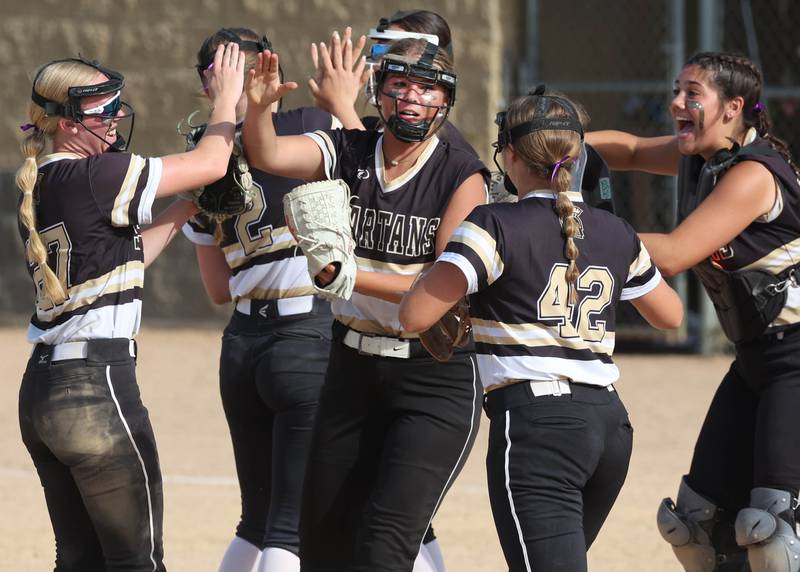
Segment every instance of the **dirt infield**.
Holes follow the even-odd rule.
[[[165,560],[170,571],[214,572],[238,519],[238,494],[230,444],[218,395],[216,378],[220,332],[211,330],[145,329],[139,337],[140,356],[138,372],[144,403],[148,406],[158,442],[165,481]],[[591,572],[676,571],[681,569],[655,528],[655,511],[662,497],[675,494],[681,474],[687,469],[693,442],[711,395],[731,359],[727,357],[661,356],[625,356],[617,358],[623,376],[617,386],[630,414],[635,430],[633,459],[625,488],[590,554]],[[53,569],[54,543],[41,489],[30,460],[20,440],[17,419],[17,391],[29,349],[21,329],[0,329],[0,361],[7,372],[1,390],[0,431],[5,435],[0,448],[0,570],[23,572]],[[470,459],[434,521],[449,572],[478,572],[506,570],[491,519],[485,487],[484,460],[487,424],[485,420]]]

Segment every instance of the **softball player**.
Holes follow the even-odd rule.
[[[800,399],[800,293],[794,273],[800,257],[800,176],[785,143],[770,133],[771,124],[761,98],[762,72],[748,59],[723,53],[701,53],[690,58],[676,80],[671,110],[678,135],[658,138],[641,138],[619,132],[597,132],[589,138],[613,168],[679,175],[679,226],[668,234],[641,235],[657,266],[670,275],[693,268],[716,307],[722,328],[735,345],[736,357],[712,401],[696,445],[690,470],[681,482],[676,505],[666,498],[659,511],[659,528],[686,570],[729,572],[750,568],[755,571],[797,572],[800,567],[800,544],[795,534],[795,513],[800,482],[800,442],[795,421]]]
[[[472,446],[479,418],[478,381],[471,352],[459,351],[449,363],[434,362],[414,336],[403,335],[397,317],[399,295],[442,249],[451,232],[474,206],[486,201],[486,168],[474,157],[438,138],[435,133],[445,120],[455,97],[455,80],[446,53],[425,42],[405,40],[391,47],[392,72],[387,71],[388,55],[378,76],[379,110],[388,128],[384,131],[320,131],[301,137],[278,137],[264,116],[269,105],[293,85],[279,84],[277,55],[266,53],[248,83],[248,109],[243,132],[253,165],[274,173],[308,179],[343,178],[353,193],[351,221],[358,264],[355,292],[350,300],[334,302],[334,344],[315,422],[301,512],[300,536],[303,571],[410,571],[432,517]]]
[[[407,332],[425,331],[463,296],[468,293],[479,369],[486,392],[484,407],[490,420],[487,472],[490,500],[497,530],[510,572],[586,571],[586,551],[595,539],[625,479],[631,450],[632,430],[626,412],[613,385],[620,375],[612,360],[616,305],[626,299],[655,327],[677,327],[683,317],[678,295],[665,284],[633,230],[622,220],[584,203],[581,194],[571,190],[571,167],[580,152],[583,129],[574,105],[565,98],[536,94],[517,99],[500,117],[497,151],[502,153],[507,176],[520,191],[519,203],[498,203],[477,207],[458,228],[434,266],[402,300],[399,319]]]
[[[184,226],[184,233],[195,245],[204,285],[214,303],[236,302],[235,309],[223,336],[220,364],[220,391],[233,446],[241,494],[241,517],[234,537],[218,569],[222,572],[265,571],[274,572],[299,571],[298,528],[300,498],[313,418],[329,358],[332,316],[329,303],[316,298],[306,268],[306,260],[285,225],[282,197],[304,181],[272,175],[250,167],[254,185],[254,205],[247,211],[218,223],[199,215]],[[197,55],[197,67],[201,74],[211,64],[217,46],[235,42],[246,55],[245,72],[257,64],[257,54],[272,46],[267,39],[246,28],[222,28],[205,40]],[[272,119],[279,134],[290,135],[342,126],[330,113],[313,107],[279,112],[275,102]],[[236,185],[233,172],[214,185]],[[243,95],[238,108],[241,119],[247,102]]]
[[[140,400],[135,374],[136,345],[133,340],[139,329],[144,271],[196,209],[190,202],[178,201],[153,220],[152,207],[155,197],[172,195],[213,181],[226,171],[233,132],[234,108],[242,90],[243,60],[235,46],[215,51],[214,69],[206,75],[215,106],[206,135],[192,152],[160,158],[144,158],[124,151],[128,146],[116,130],[121,119],[134,117],[132,109],[121,101],[123,75],[84,58],[52,61],[39,69],[34,80],[22,150],[25,160],[16,175],[22,195],[19,207],[19,230],[26,249],[26,260],[35,290],[35,309],[28,331],[28,340],[35,345],[22,381],[19,406],[21,433],[43,486],[56,540],[56,571],[162,571],[162,491],[158,457],[148,414]],[[52,153],[43,155],[47,142],[52,141]]]

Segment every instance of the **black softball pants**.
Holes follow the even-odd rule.
[[[796,497],[800,488],[800,431],[798,427],[798,413],[800,409],[800,327],[796,326],[782,333],[764,335],[753,341],[737,344],[735,359],[713,398],[696,444],[687,483],[696,491],[715,503],[720,509],[715,539],[719,550],[734,552],[739,550],[734,539],[733,523],[739,510],[748,506],[751,488],[762,487],[786,490]]]
[[[486,395],[485,408],[490,419],[489,441],[486,464],[490,501],[498,535],[510,572],[583,572],[587,571],[586,552],[593,542],[613,505],[626,477],[632,446],[632,429],[624,406],[616,393],[601,387],[570,384],[572,393],[558,396],[534,396],[528,383],[522,382],[492,391]]]
[[[22,437],[34,463],[43,487],[56,541],[55,572],[145,572],[164,571],[162,536],[163,504],[161,475],[154,437],[147,410],[142,404],[135,376],[135,360],[129,354],[129,339],[89,341],[87,358],[50,362],[50,347],[37,345],[29,361],[20,389],[19,414]]]
[[[302,504],[300,528],[300,555],[302,572],[410,572],[424,536],[434,514],[471,450],[479,425],[481,388],[474,357],[471,353],[456,353],[448,363],[440,363],[428,356],[417,341],[410,359],[364,355],[335,341],[315,423]]]
[[[267,319],[235,313],[223,335],[220,365],[220,389],[223,407],[231,436],[241,495],[241,517],[235,534],[262,550],[267,547],[278,547],[298,554],[298,527],[301,493],[313,422],[330,352],[332,315],[328,303],[316,304],[313,313]]]

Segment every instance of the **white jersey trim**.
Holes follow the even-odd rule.
[[[324,170],[328,179],[333,179],[333,172],[334,172],[337,159],[330,151],[330,147],[323,138],[323,134],[316,132],[311,132],[303,134],[312,139],[319,148],[322,154],[324,163]]]
[[[182,227],[182,232],[187,239],[193,244],[203,246],[217,246],[216,241],[212,235],[194,230],[189,223],[185,223]]]
[[[148,179],[141,196],[137,216],[139,224],[146,225],[152,223],[152,209],[160,183],[163,171],[163,159],[155,157],[147,160],[149,164],[148,175]]]
[[[463,274],[467,281],[467,288],[466,295],[475,294],[478,290],[478,278],[475,269],[469,261],[463,255],[446,251],[440,255],[436,262],[444,262],[452,264],[458,268]]]
[[[27,334],[27,341],[32,344],[40,343],[52,345],[74,341],[84,341],[92,339],[127,338],[134,338],[138,333],[140,325],[142,304],[140,299],[125,304],[108,306],[90,310],[83,314],[76,315],[59,325],[43,330],[30,323]]]
[[[486,387],[506,383],[510,380],[543,380],[547,381],[564,380],[569,380],[574,382],[605,387],[619,380],[619,371],[615,364],[611,363],[607,364],[597,360],[578,360],[554,357],[532,356],[498,356],[491,354],[478,353],[477,358],[482,384]]]
[[[653,267],[654,271],[653,277],[644,284],[636,287],[624,288],[622,290],[620,298],[622,300],[630,300],[642,297],[657,287],[662,280],[662,276],[656,267]]]

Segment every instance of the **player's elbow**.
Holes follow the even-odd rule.
[[[400,307],[399,318],[403,331],[409,333],[418,333],[427,329],[435,322],[428,319],[420,312],[414,310],[413,305],[409,303],[405,298]]]
[[[228,291],[224,293],[209,293],[209,297],[214,305],[223,305],[228,303],[232,300]]]
[[[683,321],[684,314],[682,305],[680,307],[669,313],[654,318],[650,323],[653,327],[663,330],[670,330],[679,328]]]

